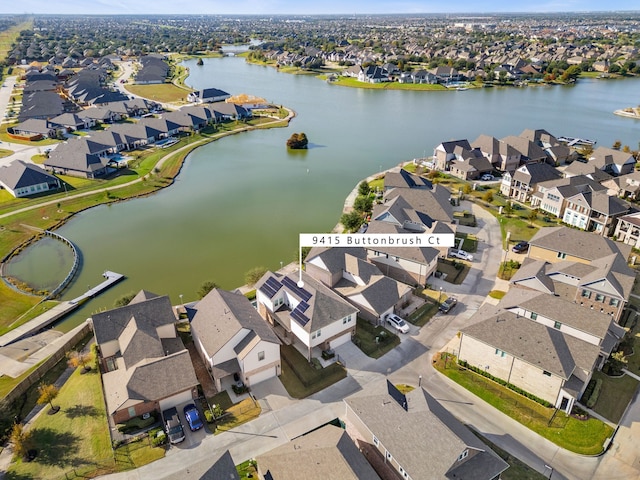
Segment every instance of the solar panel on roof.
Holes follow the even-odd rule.
[[[296,308],[296,310],[300,310],[301,312],[305,312],[309,307],[309,303],[308,305],[305,301],[301,301]]]
[[[291,312],[291,317],[298,323],[303,327],[310,321],[308,317],[307,317],[302,313],[296,309],[295,310]]]
[[[269,277],[265,282],[259,289],[259,290],[270,298],[272,298],[282,286],[282,285],[277,279],[273,277]]]
[[[312,296],[312,294],[303,288],[298,287],[296,282],[287,277],[282,278],[282,283],[288,288],[298,295],[304,302],[308,301]]]

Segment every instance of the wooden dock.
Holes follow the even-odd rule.
[[[90,289],[82,295],[73,299],[68,302],[74,304],[80,304],[87,300],[87,299],[92,298],[120,281],[124,278],[124,275],[117,273],[109,271],[105,271],[102,276],[107,279],[95,287]]]

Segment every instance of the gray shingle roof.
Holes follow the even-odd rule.
[[[399,172],[389,172],[385,174],[384,181],[384,189],[397,188],[423,188],[431,189],[433,186],[430,181],[420,176],[411,173],[401,168]]]
[[[599,346],[591,344],[527,318],[521,317],[511,312],[504,311],[483,321],[462,329],[463,335],[469,336],[493,348],[497,348],[541,370],[550,372],[566,380],[570,378],[576,367],[589,371],[592,370],[600,352]]]
[[[566,227],[560,226],[558,227],[545,227],[540,229],[529,242],[530,245],[556,252],[562,252],[572,256],[591,261],[615,253],[621,254],[625,260],[631,251],[631,247],[629,246],[592,233]]]
[[[219,289],[213,289],[193,307],[195,313],[191,322],[191,327],[205,348],[208,355],[212,356],[224,346],[240,331],[247,330],[247,336],[252,331],[262,340],[273,343],[280,344],[279,340],[268,324],[261,317],[244,295]]]
[[[508,468],[507,464],[458,421],[424,390],[420,388],[412,391],[406,395],[408,406],[407,412],[388,394],[358,395],[347,398],[345,402],[394,458],[414,480],[428,480],[444,478],[455,479],[472,478],[477,480],[492,479]],[[465,477],[460,475],[466,463],[474,472],[473,477]],[[459,457],[466,449],[470,453],[464,461],[458,461]]]
[[[16,160],[6,166],[0,167],[0,182],[13,190],[43,183],[58,184],[58,178],[47,173],[39,167],[33,164],[24,162],[20,160]]]

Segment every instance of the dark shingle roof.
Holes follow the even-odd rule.
[[[58,183],[58,179],[47,173],[42,169],[36,165],[17,160],[6,166],[0,168],[0,181],[8,187],[13,190],[43,183]]]

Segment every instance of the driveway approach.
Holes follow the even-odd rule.
[[[552,479],[636,479],[640,474],[640,470],[636,470],[612,454],[613,449],[602,457],[585,457],[565,451],[519,424],[436,372],[431,365],[431,356],[444,347],[469,320],[493,287],[502,255],[500,230],[496,218],[474,205],[463,205],[467,210],[471,209],[478,219],[480,245],[472,270],[461,287],[443,283],[443,289],[458,296],[461,304],[454,315],[437,314],[427,325],[415,332],[402,336],[402,344],[378,360],[369,359],[351,343],[339,347],[337,351],[346,364],[349,374],[344,380],[313,396],[299,401],[290,399],[277,378],[254,386],[253,392],[263,408],[262,416],[252,422],[216,436],[208,435],[197,448],[181,450],[172,449],[165,458],[136,470],[108,476],[115,479],[133,479],[156,478],[175,479],[191,475],[202,475],[211,465],[212,459],[229,448],[236,464],[253,458],[335,418],[345,414],[342,399],[360,390],[380,391],[386,378],[390,376],[395,383],[420,384],[425,388],[459,419],[479,431],[491,441],[521,459],[546,476],[552,475]],[[624,439],[627,452],[632,451],[638,443],[632,437]],[[628,415],[640,416],[640,409],[630,409]],[[622,422],[631,424],[635,421],[629,417]]]

